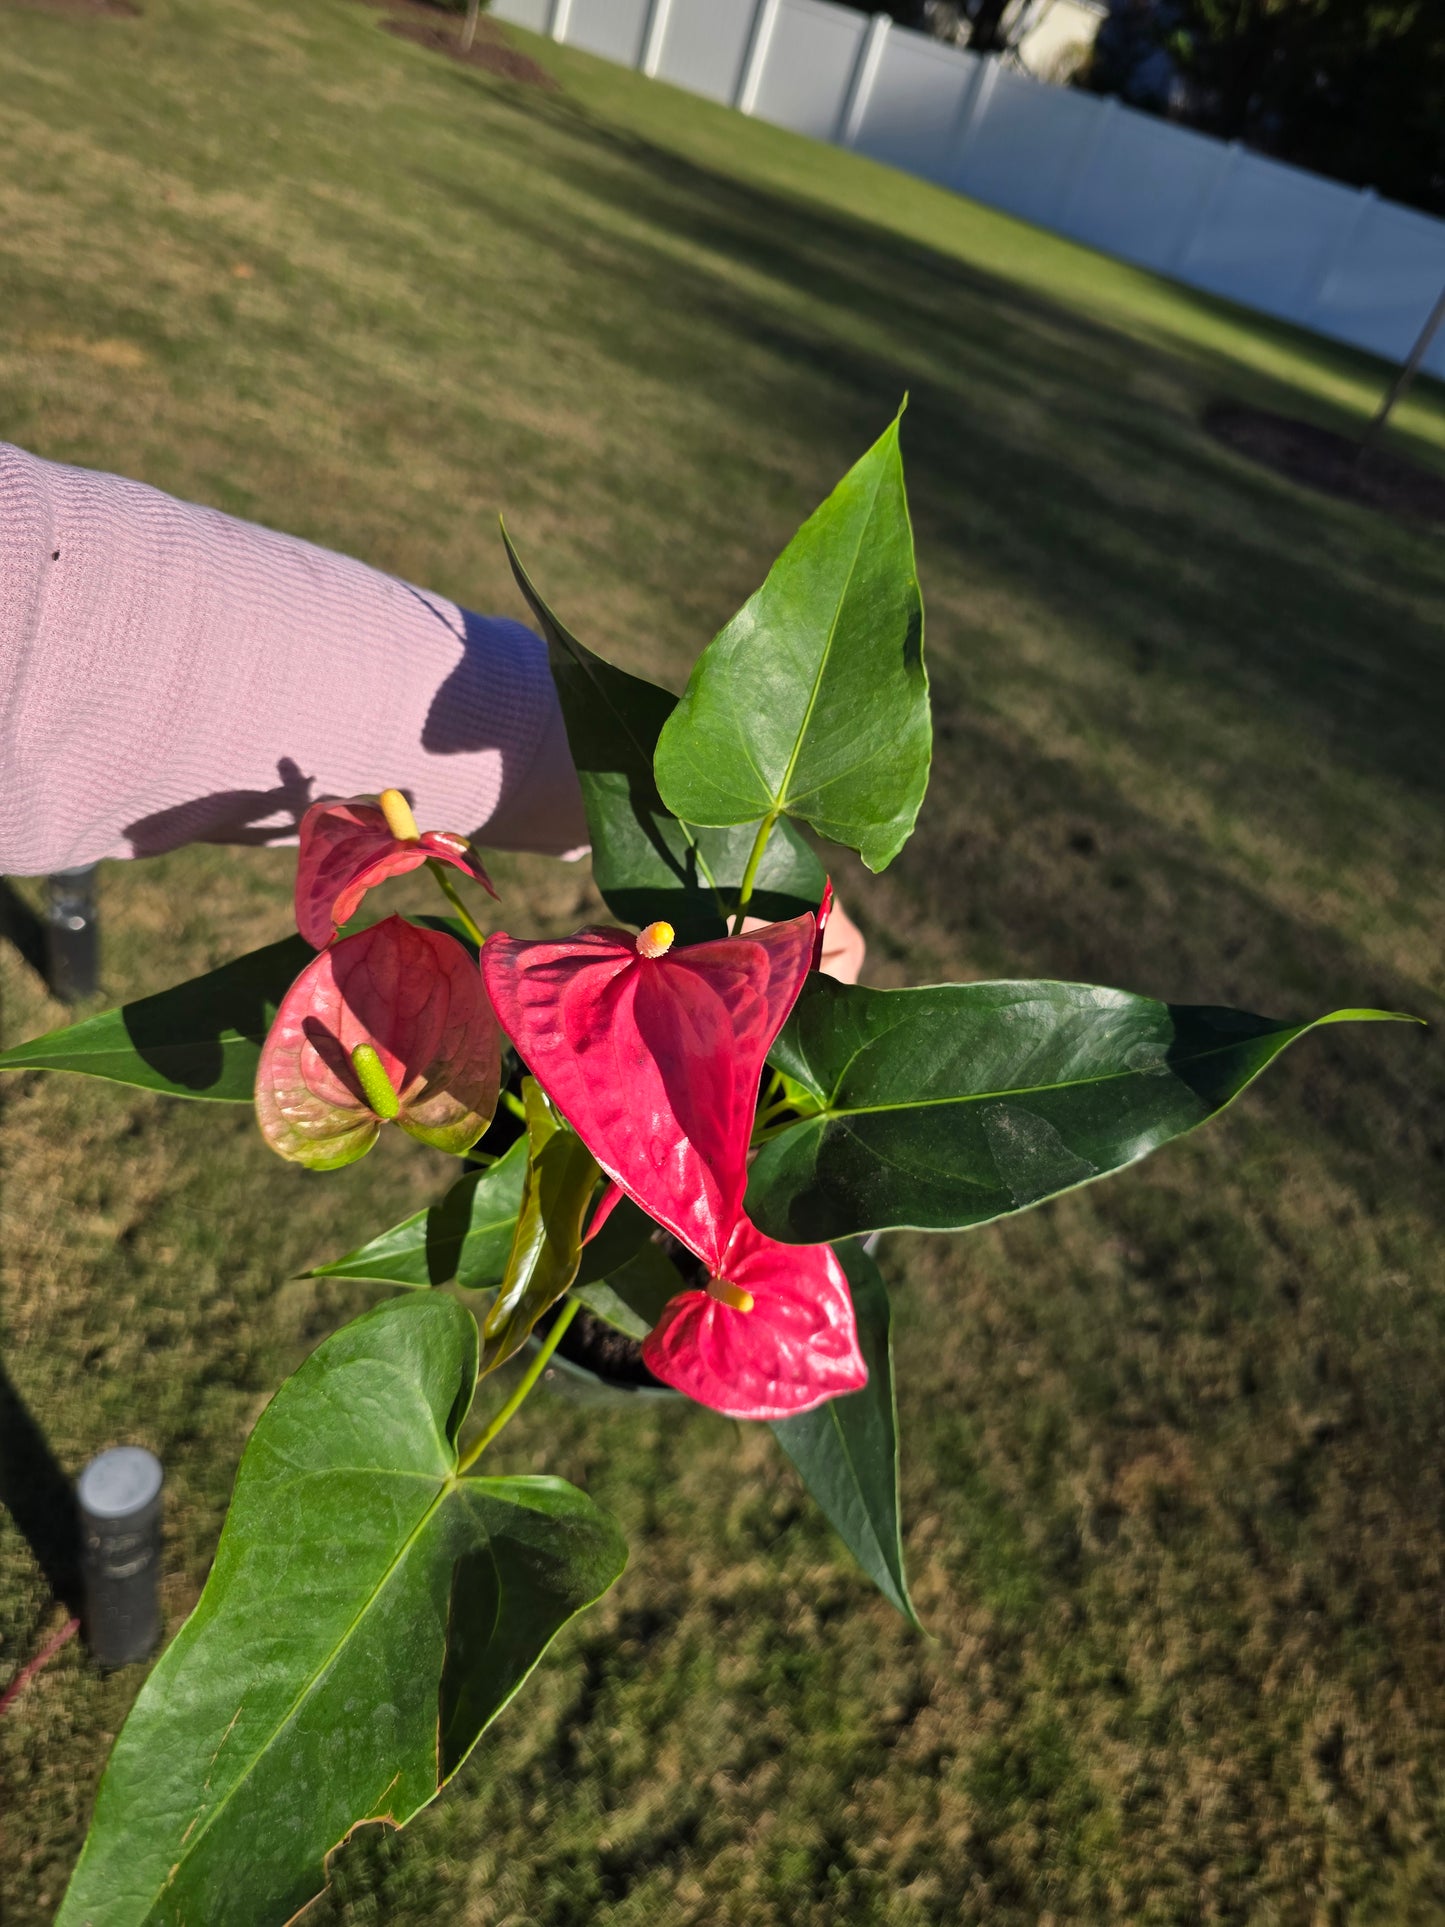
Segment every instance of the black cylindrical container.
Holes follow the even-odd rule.
[[[94,994],[98,985],[99,941],[94,882],[95,865],[52,874],[48,879],[46,919],[48,981],[53,994],[64,1002],[78,1002]]]
[[[102,1666],[115,1667],[142,1660],[156,1648],[161,1628],[158,1592],[163,1469],[156,1457],[143,1447],[120,1446],[101,1453],[86,1466],[77,1482],[85,1592],[85,1634],[93,1656]]]

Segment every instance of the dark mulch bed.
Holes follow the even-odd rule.
[[[1384,446],[1361,457],[1358,440],[1309,423],[1236,403],[1214,403],[1205,410],[1204,428],[1224,445],[1295,482],[1408,521],[1422,521],[1445,526],[1445,477]]]
[[[0,0],[0,9],[35,11],[78,18],[110,17],[117,18],[135,18],[140,16],[142,9],[134,0]]]
[[[464,52],[460,44],[466,16],[423,0],[366,0],[367,4],[379,6],[389,16],[383,23],[386,31],[444,54],[462,63],[519,83],[555,91],[560,83],[539,64],[510,45],[500,24],[483,15],[479,18],[472,47]]]

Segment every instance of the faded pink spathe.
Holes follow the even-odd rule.
[[[52,463],[0,442],[0,874],[43,874],[107,858],[156,853],[190,841],[289,842],[310,803],[393,787],[406,791],[422,821],[477,831],[483,844],[563,854],[586,841],[581,802],[542,642],[518,622],[485,618],[340,555],[115,476]]]

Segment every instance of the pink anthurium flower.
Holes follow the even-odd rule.
[[[806,979],[813,951],[814,917],[806,915],[741,935],[673,950],[671,927],[655,923],[635,939],[623,930],[593,926],[561,941],[518,941],[501,934],[489,938],[481,955],[484,978],[499,1020],[532,1073],[611,1179],[717,1272],[745,1190],[747,1156],[764,1058]]]
[[[295,896],[296,923],[302,937],[321,950],[355,913],[366,892],[384,880],[414,870],[432,858],[462,871],[495,895],[491,882],[465,837],[451,832],[419,832],[407,800],[396,790],[386,790],[376,804],[361,799],[313,804],[302,819]]]
[[[643,1347],[643,1359],[658,1379],[699,1402],[735,1418],[773,1420],[807,1412],[834,1396],[863,1388],[868,1375],[859,1344],[852,1302],[843,1270],[829,1245],[790,1246],[768,1239],[740,1215],[719,1265],[705,1289],[686,1291],[670,1301]]]
[[[500,1038],[476,965],[458,940],[394,916],[324,949],[298,976],[281,1003],[257,1065],[256,1106],[262,1134],[280,1155],[314,1169],[332,1169],[355,1160],[371,1148],[384,1121],[394,1121],[413,1138],[455,1154],[463,1153],[483,1134],[495,1110],[500,1082]]]

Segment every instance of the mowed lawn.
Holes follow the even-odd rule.
[[[884,877],[835,862],[882,984],[1012,975],[1079,978],[1294,1017],[1365,1003],[1442,1017],[1442,539],[1297,490],[1215,447],[1198,425],[1207,401],[1238,397],[1337,424],[1364,421],[1385,376],[1380,366],[1190,296],[898,175],[516,34],[562,83],[553,93],[490,79],[398,38],[355,0],[149,0],[136,20],[0,10],[0,435],[52,457],[117,470],[350,552],[486,610],[519,611],[494,528],[500,509],[553,603],[591,644],[675,684],[797,525],[911,392],[904,437],[927,610],[939,746],[920,831]],[[1221,1121],[1136,1170],[964,1239],[886,1239],[896,1310],[907,1544],[927,1640],[911,1632],[858,1577],[763,1430],[540,1397],[507,1433],[498,1469],[555,1469],[618,1511],[633,1549],[620,1586],[561,1642],[449,1792],[406,1835],[359,1835],[310,1920],[513,1927],[1097,1922],[1436,1923],[1445,1915],[1445,1465],[1445,1083],[1438,1032],[1370,1027],[1312,1037]],[[29,1533],[0,1512],[0,1683],[64,1621],[48,1583],[42,1436],[64,1472],[121,1437],[160,1451],[170,1480],[164,1598],[173,1630],[203,1583],[246,1432],[283,1374],[369,1295],[296,1277],[439,1192],[447,1161],[392,1141],[347,1173],[314,1178],[272,1159],[242,1109],[184,1105],[78,1080],[25,1077],[4,1083],[2,1495]],[[0,1916],[21,1927],[51,1919],[137,1671],[99,1679],[72,1642],[0,1721]],[[164,985],[286,931],[291,857],[199,849],[103,872],[109,999]],[[600,907],[577,869],[499,858],[508,929],[570,929]],[[63,1020],[14,952],[0,946],[7,1042]],[[1428,388],[1400,417],[1399,443],[1445,460],[1445,407]]]

